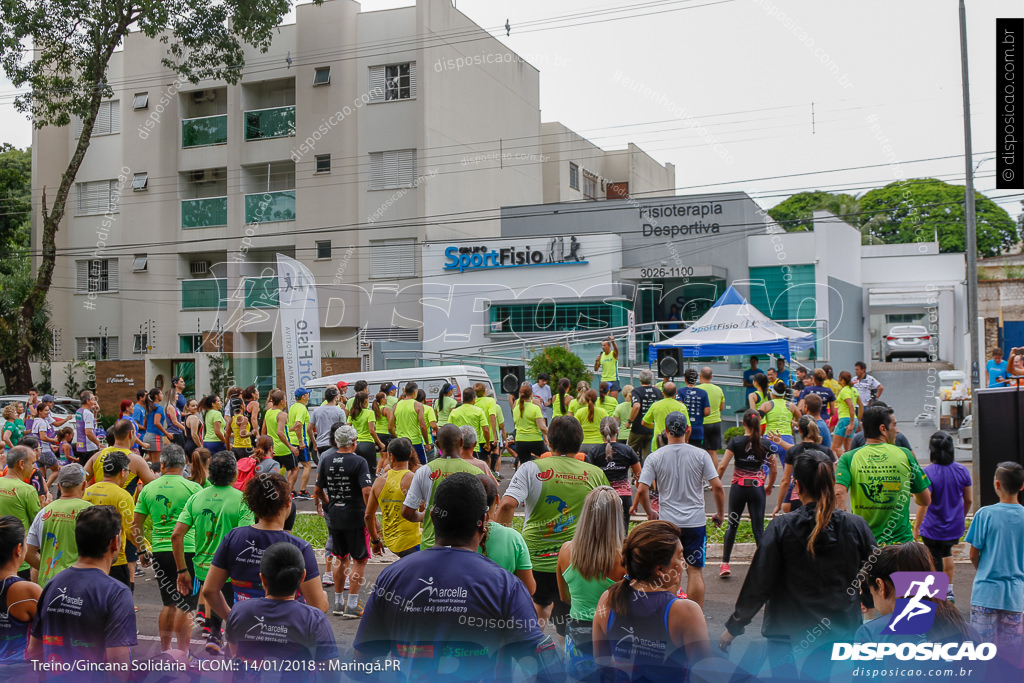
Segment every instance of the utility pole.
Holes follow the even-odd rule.
[[[969,383],[971,394],[971,413],[976,422],[978,413],[978,391],[980,387],[980,371],[979,354],[980,348],[978,318],[977,265],[977,247],[973,155],[972,148],[970,99],[965,0],[959,0],[959,16],[964,122],[965,164],[966,181],[965,198],[966,228],[967,290],[967,303],[968,329],[970,338]],[[977,429],[971,439],[972,449],[973,477],[975,484],[975,500],[981,500],[980,491],[980,468]]]

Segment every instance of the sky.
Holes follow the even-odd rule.
[[[660,162],[675,163],[678,194],[742,189],[767,209],[797,191],[819,189],[859,194],[902,178],[931,176],[962,185],[965,177],[958,6],[956,0],[866,0],[844,3],[797,0],[652,0],[647,2],[558,0],[456,0],[457,8],[539,69],[542,121],[558,120],[606,149],[634,142]],[[1022,15],[1020,1],[969,0],[967,13],[974,157],[977,189],[1017,217],[1024,191],[995,191],[995,18]],[[31,124],[12,106],[13,85],[0,75],[0,140],[24,147],[31,143]],[[411,2],[363,1],[363,11],[405,6]]]

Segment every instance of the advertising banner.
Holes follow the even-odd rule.
[[[320,324],[316,285],[312,273],[303,264],[282,254],[277,254],[279,311],[286,396],[291,400],[296,389],[320,375]]]

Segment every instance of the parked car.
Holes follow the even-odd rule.
[[[484,383],[489,389],[493,389],[493,384],[485,369],[475,366],[442,366],[348,373],[326,376],[306,383],[305,387],[311,391],[309,405],[321,405],[326,387],[335,386],[340,379],[348,382],[345,400],[354,396],[354,383],[361,378],[369,383],[369,393],[371,401],[383,382],[390,382],[399,387],[399,395],[406,384],[411,381],[415,382],[426,392],[428,405],[432,405],[443,385],[447,382],[456,386],[455,399],[461,403],[461,390],[478,382]]]
[[[918,357],[928,360],[932,346],[932,338],[927,328],[921,325],[901,325],[892,327],[884,339],[884,353],[885,361],[889,362],[895,357]]]
[[[55,402],[52,411],[53,414],[61,417],[74,414],[82,403],[77,399],[64,396],[55,396]],[[10,403],[21,402],[27,406],[29,398],[28,395],[4,395],[0,397],[0,411]]]

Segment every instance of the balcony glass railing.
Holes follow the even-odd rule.
[[[227,196],[223,197],[215,197],[183,200],[181,204],[181,227],[185,229],[206,227],[227,226]]]
[[[227,308],[227,281],[221,278],[186,280],[182,281],[182,310],[213,309],[223,310]]]
[[[278,287],[278,280],[276,276],[256,278],[247,278],[244,282],[244,289],[245,307],[250,308],[274,308],[279,306]]]
[[[295,135],[295,105],[249,111],[245,111],[245,140],[250,141],[291,136]]]
[[[187,148],[223,144],[227,143],[227,114],[202,117],[182,120],[182,147]]]
[[[245,220],[247,224],[295,220],[295,190],[280,191],[250,194],[245,196]]]

